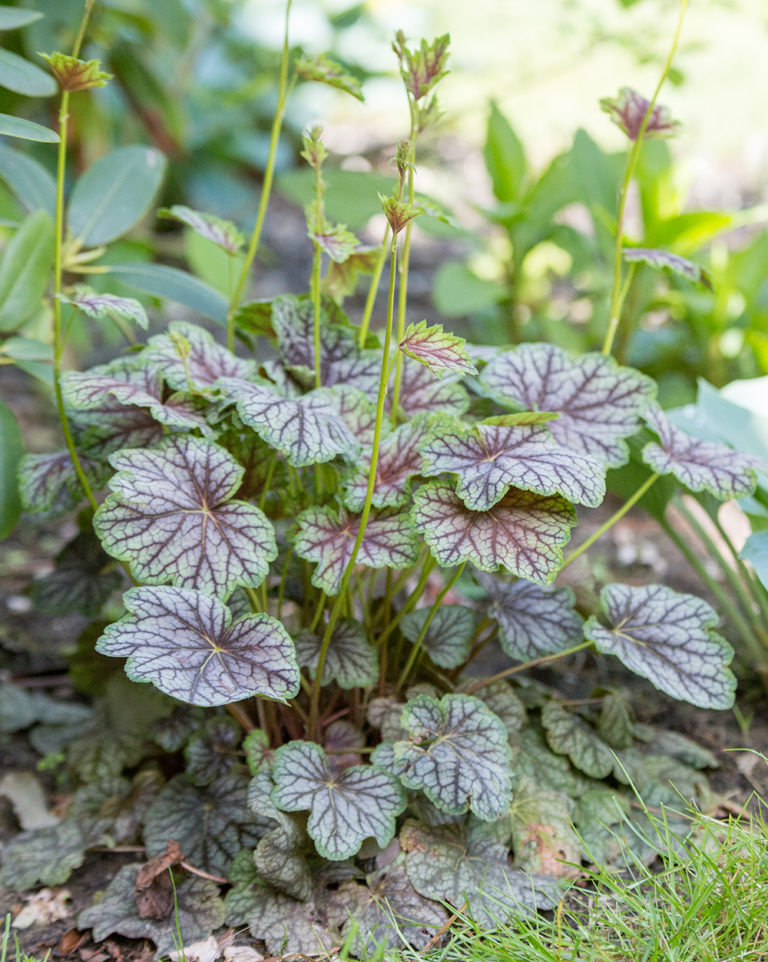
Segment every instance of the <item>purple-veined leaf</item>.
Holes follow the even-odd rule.
[[[331,506],[307,508],[297,519],[298,531],[294,540],[294,551],[300,558],[318,563],[312,577],[312,584],[329,594],[338,593],[343,573],[348,563],[359,528],[360,517],[343,509],[336,510]],[[407,514],[389,508],[371,512],[355,563],[371,567],[405,568],[414,563],[418,554],[418,539]]]
[[[116,318],[129,321],[134,323],[144,330],[148,328],[149,321],[145,308],[137,299],[108,294],[101,294],[85,286],[77,285],[74,298],[61,297],[61,300],[76,307],[92,318],[99,320],[106,318]]]
[[[370,449],[373,445],[376,417],[376,407],[365,394],[356,388],[348,387],[338,387],[329,398],[335,409],[362,447]],[[382,426],[386,430],[387,424]]]
[[[24,510],[35,513],[46,511],[64,512],[74,506],[85,497],[72,460],[68,450],[47,454],[28,454],[23,457],[19,469],[19,480],[21,499]],[[94,488],[99,489],[103,484],[108,473],[105,467],[86,457],[81,456],[80,461],[87,478]]]
[[[368,643],[362,624],[351,618],[343,618],[338,620],[334,628],[324,665],[322,684],[326,685],[335,680],[341,688],[348,689],[373,685],[378,679],[378,656],[376,650]],[[313,633],[304,630],[296,636],[295,643],[297,660],[300,666],[306,666],[310,669],[312,677],[315,676],[322,638]]]
[[[660,474],[673,474],[679,482],[694,491],[707,491],[720,500],[725,500],[743,497],[752,493],[756,484],[755,466],[758,460],[750,455],[737,452],[723,444],[694,438],[673,425],[658,405],[651,405],[646,412],[645,420],[660,440],[660,444],[651,442],[643,448],[642,457],[645,463]]]
[[[614,764],[614,757],[610,746],[604,742],[597,732],[575,713],[567,711],[561,704],[553,699],[542,708],[541,719],[550,748],[556,753],[567,755],[574,766],[594,779],[603,779],[612,771]]]
[[[88,458],[105,461],[112,453],[131,448],[149,447],[161,442],[165,435],[164,427],[145,409],[126,405],[105,397],[99,407],[84,411],[75,411],[70,414],[70,423],[76,436],[78,447]]]
[[[728,643],[712,630],[719,620],[716,611],[701,599],[689,594],[679,593],[662,585],[634,586],[611,584],[601,590],[601,604],[612,627],[603,627],[594,616],[585,623],[585,636],[594,642],[599,651],[616,655],[629,669],[646,678],[657,688],[676,698],[704,708],[729,708],[733,702],[736,681],[728,667],[734,653]]]
[[[583,623],[575,610],[573,592],[568,588],[544,586],[521,580],[510,585],[488,575],[478,574],[478,580],[488,593],[488,612],[499,624],[501,646],[511,658],[525,662],[553,652],[560,651],[578,643],[583,638]]]
[[[168,209],[160,209],[159,215],[182,223],[230,254],[237,254],[244,245],[244,237],[233,223],[213,215],[200,212],[184,205],[174,205]]]
[[[406,803],[405,794],[393,777],[373,766],[354,766],[334,777],[323,749],[314,743],[294,741],[277,749],[272,772],[275,786],[271,799],[280,810],[291,812],[310,810],[307,829],[318,851],[324,857],[333,860],[342,860],[355,855],[366,838],[374,837],[382,849],[390,842],[395,833],[395,818],[404,810]]]
[[[144,362],[161,370],[166,383],[175,390],[204,392],[213,385],[218,378],[228,377],[247,379],[255,373],[255,362],[237,357],[215,341],[210,333],[201,327],[185,322],[173,322],[169,327],[169,332],[150,338],[141,355]]]
[[[571,505],[559,496],[542,496],[534,493],[512,489],[489,511],[474,511],[466,507],[448,482],[438,482],[426,484],[416,492],[412,514],[414,526],[419,530],[441,566],[450,567],[469,561],[482,570],[491,572],[503,568],[523,578],[539,583],[550,583],[562,564],[562,547],[570,538],[570,529],[576,522],[575,512]]]
[[[227,451],[212,442],[189,436],[170,437],[151,450],[138,449],[113,455],[111,461],[118,473],[109,481],[112,492],[94,515],[94,528],[108,553],[129,564],[137,579],[154,584],[167,582],[227,597],[236,585],[257,586],[262,582],[277,554],[274,532],[268,519],[258,508],[245,502],[229,500],[240,485],[244,470]]]
[[[634,141],[638,139],[644,118],[650,106],[650,101],[631,88],[623,87],[616,98],[605,97],[600,100],[600,107],[610,115],[612,121],[623,130],[630,140]],[[675,133],[680,123],[672,118],[669,110],[666,106],[655,104],[644,133],[644,139],[660,138],[667,137]]]
[[[411,882],[419,893],[427,898],[448,902],[461,911],[465,904],[475,922],[486,930],[491,930],[506,919],[528,914],[539,909],[549,910],[555,906],[557,899],[551,879],[538,879],[512,867],[508,841],[510,830],[508,818],[490,824],[470,816],[466,824],[429,827],[412,820],[406,822],[400,834],[401,847],[406,854],[406,871]]]
[[[253,855],[255,866],[261,879],[293,898],[304,901],[311,897],[313,887],[311,874],[304,853],[307,847],[306,833],[297,819],[280,811],[270,799],[274,784],[270,773],[265,771],[259,774],[251,780],[248,791],[248,805],[259,821],[263,821],[270,827],[260,840]]]
[[[459,381],[458,375],[448,374],[440,379],[435,378],[424,365],[410,358],[403,358],[402,379],[399,400],[399,409],[408,420],[423,412],[439,412],[445,414],[459,416],[463,414],[469,405],[469,396]],[[392,393],[392,378],[389,389],[390,397]]]
[[[609,466],[619,466],[627,460],[628,452],[624,439],[636,432],[643,409],[656,390],[652,380],[632,369],[618,366],[612,358],[603,354],[591,353],[572,360],[562,348],[546,344],[525,344],[491,361],[480,376],[481,385],[496,401],[526,409],[559,413],[559,417],[547,424],[556,441],[565,447],[599,459]]]
[[[49,574],[35,581],[32,586],[32,596],[36,605],[42,612],[60,614],[76,611],[91,617],[95,617],[109,597],[123,582],[123,574],[115,568],[115,563],[103,551],[96,537],[91,532],[81,532],[63,548],[56,558],[54,570]]]
[[[431,621],[422,641],[423,648],[435,664],[446,669],[454,668],[460,665],[469,657],[474,630],[478,619],[473,609],[460,605],[443,604],[439,607]],[[401,628],[403,634],[412,644],[419,636],[430,610],[429,608],[421,608],[408,614],[402,619]]]
[[[331,262],[324,281],[324,288],[327,292],[337,303],[341,304],[345,297],[353,293],[356,287],[361,274],[369,274],[374,271],[380,255],[380,248],[358,245],[357,249],[351,253],[349,257],[341,263]]]
[[[488,510],[499,501],[511,486],[545,495],[560,494],[570,501],[595,507],[602,502],[605,492],[604,468],[594,458],[566,449],[555,443],[549,430],[545,425],[509,426],[479,424],[472,428],[465,428],[458,423],[426,441],[420,449],[424,459],[423,474],[433,477],[444,472],[456,474],[458,478],[456,491],[467,507],[480,511]]]
[[[106,628],[97,645],[97,650],[105,655],[127,658],[126,672],[133,680],[150,682],[162,691],[182,701],[206,707],[225,704],[258,695],[284,702],[298,693],[299,673],[292,641],[280,622],[266,614],[250,615],[233,622],[226,606],[216,599],[193,590],[167,587],[138,587],[127,592],[124,601],[130,614]]]
[[[521,734],[527,723],[527,715],[526,708],[516,694],[508,681],[502,679],[495,682],[491,682],[473,691],[473,694],[486,704],[505,726],[510,744],[516,754],[519,747]],[[471,683],[471,679],[467,679],[467,683]]]
[[[465,348],[465,340],[445,331],[440,324],[429,326],[425,320],[418,323],[410,323],[398,347],[404,354],[422,364],[434,375],[441,378],[445,373],[477,375],[477,370]]]
[[[327,726],[324,731],[323,743],[326,751],[329,756],[329,763],[333,773],[337,774],[354,765],[361,765],[364,760],[360,751],[365,745],[365,737],[360,728],[345,719],[338,719]]]
[[[505,813],[510,803],[510,763],[512,756],[504,723],[479,699],[469,695],[449,694],[439,699],[420,694],[408,702],[402,710],[402,723],[410,738],[393,744],[394,771],[406,788],[422,791],[438,809],[451,814],[459,814],[470,810],[484,821],[493,821]],[[378,761],[375,752],[372,761]]]
[[[213,716],[197,727],[184,748],[185,770],[187,777],[196,785],[207,785],[219,780],[233,771],[242,770],[242,765],[238,757],[238,751],[242,738],[242,727],[230,716]]]
[[[709,290],[713,290],[711,280],[707,272],[699,265],[678,255],[663,250],[642,248],[623,248],[622,255],[626,261],[635,263],[640,262],[659,269],[665,268]]]
[[[330,389],[322,388],[295,399],[283,397],[267,387],[238,379],[225,378],[220,380],[217,386],[224,397],[234,403],[243,422],[253,428],[263,440],[283,453],[290,464],[299,467],[331,460],[339,455],[350,457],[359,452],[358,442],[339,414]]]
[[[560,416],[557,412],[534,411],[524,411],[522,412],[512,412],[501,415],[493,416],[484,419],[479,423],[483,425],[514,426],[544,424],[556,419]]]
[[[359,81],[354,76],[347,73],[341,65],[325,54],[319,54],[312,57],[303,57],[298,60],[295,67],[297,74],[301,79],[323,83],[344,91],[362,102],[364,98]]]
[[[348,259],[358,247],[359,242],[355,235],[346,229],[344,225],[327,225],[323,231],[310,230],[307,235],[334,263],[342,263]]]
[[[336,308],[337,316],[329,313],[329,309],[324,304],[321,313],[321,382],[324,387],[343,385],[357,388],[372,400],[376,399],[381,372],[381,354],[377,351],[359,348],[355,331],[348,323],[344,323],[344,316]],[[315,370],[314,339],[314,307],[310,298],[285,295],[273,300],[272,320],[282,361],[291,373],[307,389],[314,386]]]
[[[430,435],[433,418],[426,414],[421,414],[392,431],[380,443],[375,484],[371,504],[380,508],[401,506],[409,501],[410,482],[413,477],[422,473],[422,458],[419,447]],[[344,503],[352,510],[362,510],[365,500],[370,472],[368,464],[361,464],[351,472],[345,483]]]

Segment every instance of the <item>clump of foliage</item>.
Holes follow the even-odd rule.
[[[77,312],[146,327],[146,312],[138,300],[70,283],[69,275],[96,276],[107,247],[150,207],[164,167],[157,151],[132,146],[97,162],[63,196],[69,95],[107,80],[97,63],[78,60],[87,12],[73,54],[51,54],[62,91],[55,218],[36,210],[9,242],[6,261],[49,240],[53,263],[52,384],[67,447],[20,460],[21,498],[27,512],[79,511],[80,533],[34,591],[48,609],[102,612],[117,588],[125,588],[122,617],[95,625],[72,667],[83,684],[103,692],[94,709],[66,705],[56,716],[48,700],[7,685],[5,730],[29,729],[32,743],[60,764],[77,789],[66,815],[57,825],[19,835],[4,851],[0,882],[13,887],[62,883],[91,846],[142,839],[151,862],[126,865],[78,925],[153,940],[160,955],[172,948],[176,924],[185,943],[204,938],[222,923],[245,928],[273,954],[322,952],[342,942],[358,957],[378,943],[424,947],[447,920],[446,902],[482,923],[552,907],[582,858],[611,862],[619,856],[613,825],[648,820],[633,793],[652,806],[705,796],[712,756],[682,736],[638,722],[626,691],[603,689],[575,702],[523,672],[584,650],[613,656],[664,693],[704,708],[727,708],[733,701],[732,649],[715,631],[719,616],[706,602],[663,586],[607,584],[594,605],[577,605],[572,591],[552,582],[659,480],[726,499],[753,491],[753,458],[682,433],[655,403],[654,381],[603,352],[576,356],[545,342],[499,351],[467,344],[437,324],[407,321],[407,278],[413,222],[431,213],[414,192],[417,137],[440,116],[434,88],[447,69],[448,37],[411,49],[400,33],[393,43],[407,94],[411,129],[397,148],[394,191],[381,199],[388,231],[373,252],[324,212],[326,148],[316,127],[304,136],[304,156],[316,179],[306,225],[314,256],[308,293],[241,304],[269,199],[268,177],[248,250],[236,225],[183,206],[166,211],[234,260],[239,278],[228,303],[192,275],[158,264],[134,270],[133,280],[221,322],[221,336],[183,320],[109,363],[81,372],[61,370],[66,331]],[[580,506],[595,508],[604,500],[606,471],[627,462],[630,442],[643,429],[650,433],[641,455],[648,475],[608,522],[564,557]],[[358,94],[354,81],[326,57],[292,66],[286,30],[273,148],[295,70]],[[362,272],[373,273],[372,293],[358,325],[340,307]],[[379,336],[369,327],[376,285],[388,266],[386,325]],[[20,320],[13,330],[14,351],[32,350]],[[50,263],[40,262],[37,297],[48,291]],[[640,831],[625,843],[653,859]],[[494,650],[495,671],[480,668],[478,655]],[[648,102],[640,133],[656,115]],[[179,880],[170,892],[165,869]]]

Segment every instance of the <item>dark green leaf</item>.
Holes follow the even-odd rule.
[[[5,182],[21,205],[30,213],[40,209],[47,211],[52,218],[55,212],[56,192],[56,182],[48,171],[39,163],[26,155],[0,144],[0,177]]]
[[[58,614],[76,612],[91,617],[95,617],[113,592],[123,584],[123,577],[112,561],[103,551],[99,542],[91,532],[79,534],[63,548],[56,558],[53,572],[34,582],[32,588],[32,595],[37,606],[42,612]]]
[[[242,728],[232,717],[220,716],[210,719],[191,736],[184,749],[184,754],[186,761],[186,774],[191,781],[198,785],[207,785],[225,776],[234,769],[242,767],[238,751],[242,737]]]
[[[465,606],[444,604],[439,607],[431,621],[422,641],[422,645],[434,663],[439,666],[448,669],[458,667],[469,657],[473,633],[478,619],[474,610]],[[420,635],[429,612],[430,608],[421,608],[407,615],[401,620],[401,630],[405,637],[413,643]]]
[[[21,502],[19,491],[18,471],[24,453],[21,432],[12,411],[0,400],[0,539],[4,538],[12,531],[21,512]]]
[[[542,710],[541,720],[544,727],[549,745],[555,753],[567,755],[575,766],[588,775],[596,779],[603,779],[613,770],[614,758],[611,749],[587,723],[576,714],[568,711],[558,701],[552,700]]]
[[[494,194],[499,201],[504,202],[516,201],[520,198],[526,170],[526,162],[523,145],[508,121],[501,112],[496,102],[492,100],[487,127],[485,148],[483,152],[486,166],[490,175]]]
[[[53,222],[47,212],[38,210],[30,214],[8,243],[0,261],[0,331],[7,332],[17,330],[36,312],[40,310],[42,298],[50,281],[53,264],[54,242]]]
[[[376,650],[369,644],[362,625],[354,619],[342,618],[337,621],[331,639],[324,666],[322,683],[326,685],[335,680],[341,688],[348,689],[371,686],[378,681],[378,656]],[[322,639],[314,633],[303,631],[295,637],[297,664],[309,667],[311,676],[315,677]]]

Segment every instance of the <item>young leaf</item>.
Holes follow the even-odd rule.
[[[137,299],[116,296],[109,294],[101,294],[81,285],[76,288],[76,296],[72,298],[62,297],[62,301],[75,306],[89,316],[98,320],[115,317],[135,323],[145,331],[148,327],[148,317],[142,304]]]
[[[610,466],[619,466],[627,460],[628,452],[624,439],[637,431],[640,416],[649,398],[654,396],[656,388],[650,379],[632,369],[618,366],[613,359],[603,354],[591,353],[571,360],[562,348],[546,344],[525,344],[518,348],[505,353],[490,362],[481,375],[480,381],[485,390],[500,403],[560,414],[547,425],[556,441],[566,447],[597,458]]]
[[[629,262],[641,262],[660,269],[665,268],[711,291],[712,285],[709,275],[701,266],[687,259],[663,250],[640,248],[622,248],[622,256]]]
[[[477,623],[477,615],[472,609],[465,606],[444,604],[439,607],[432,620],[422,642],[424,649],[435,664],[446,669],[458,667],[469,657],[474,629]],[[402,633],[410,642],[415,642],[420,634],[430,609],[421,608],[403,617],[401,624]]]
[[[49,128],[28,120],[0,112],[0,135],[26,140],[45,143],[59,143],[59,135]]]
[[[345,263],[358,247],[358,240],[354,234],[346,230],[345,225],[326,225],[323,231],[309,230],[307,236],[335,263]]]
[[[334,510],[332,506],[308,508],[297,517],[298,530],[293,543],[295,554],[308,561],[318,562],[312,577],[312,584],[329,594],[337,593],[357,535],[360,518],[344,509]],[[418,554],[418,539],[406,514],[389,508],[371,513],[355,563],[375,568],[383,567],[404,568],[414,563]]]
[[[176,391],[196,390],[202,393],[220,378],[227,377],[246,379],[256,372],[254,362],[237,357],[215,341],[209,332],[202,328],[186,322],[174,322],[169,327],[169,333],[155,336],[150,339],[141,355],[143,362],[162,371],[166,383]]]
[[[659,437],[661,444],[649,443],[643,448],[642,458],[653,470],[661,474],[673,474],[681,484],[694,491],[707,491],[720,500],[736,499],[751,494],[754,490],[756,482],[755,467],[758,461],[753,456],[736,452],[722,443],[697,440],[674,426],[658,406],[653,405],[646,411],[645,419],[649,426]]]
[[[35,581],[32,586],[32,596],[38,608],[45,613],[59,614],[77,612],[90,617],[96,617],[113,592],[123,584],[123,574],[116,569],[113,561],[104,553],[97,538],[91,532],[82,532],[64,546],[56,557],[54,570],[49,574]]]
[[[408,420],[422,413],[438,412],[449,415],[461,416],[469,405],[469,397],[464,387],[460,384],[458,375],[448,374],[437,380],[422,363],[406,357],[403,364],[402,380],[399,401],[400,410]],[[390,395],[393,390],[390,383]]]
[[[320,54],[313,57],[302,57],[296,63],[295,67],[297,74],[301,79],[323,83],[344,91],[361,101],[365,100],[359,82],[354,76],[345,72],[342,66],[324,54]]]
[[[259,586],[278,554],[271,523],[258,508],[245,502],[229,500],[240,484],[244,471],[226,450],[206,440],[189,436],[170,437],[152,450],[135,450],[113,455],[110,461],[118,473],[109,481],[112,493],[94,515],[94,528],[109,554],[130,564],[137,577],[152,584],[167,582],[227,597],[236,585]]]
[[[634,90],[628,87],[623,87],[616,98],[601,98],[600,103],[601,108],[610,115],[612,121],[623,130],[630,140],[634,141],[638,139],[644,118],[650,107],[650,101]],[[674,134],[680,125],[679,121],[673,120],[668,108],[662,105],[655,104],[644,133],[644,139],[669,137]]]
[[[290,464],[299,467],[331,460],[339,455],[351,457],[359,451],[358,443],[346,424],[337,413],[330,389],[322,388],[296,399],[285,398],[265,386],[232,378],[222,378],[217,386],[224,397],[234,403],[243,422],[251,427],[269,444],[283,453]]]
[[[414,498],[413,521],[440,564],[445,567],[456,566],[468,560],[483,571],[495,571],[502,567],[523,578],[546,584],[554,578],[562,563],[562,547],[570,538],[570,529],[575,523],[575,513],[571,505],[559,496],[543,496],[525,491],[511,490],[488,512],[473,511],[466,507],[447,482],[432,482],[419,489]]]
[[[270,747],[268,735],[262,729],[254,729],[245,736],[242,744],[242,748],[246,756],[246,761],[251,774],[256,775],[270,768],[273,760],[273,753]]]
[[[406,854],[406,869],[409,879],[419,893],[427,898],[448,902],[461,911],[465,904],[474,921],[485,930],[491,930],[507,919],[529,914],[533,911],[552,909],[556,903],[551,883],[545,887],[524,872],[512,868],[507,841],[510,821],[505,817],[500,823],[489,823],[470,817],[466,824],[430,828],[412,820],[406,822],[400,834],[401,847]]]
[[[605,494],[604,468],[595,459],[564,448],[554,442],[547,426],[505,426],[482,424],[467,429],[459,424],[425,441],[420,450],[424,460],[423,473],[429,477],[448,472],[458,475],[457,493],[468,508],[485,512],[499,501],[511,486],[545,495],[559,494],[573,502],[595,507],[601,503]]]
[[[458,815],[470,809],[481,819],[492,822],[507,811],[510,799],[509,765],[511,754],[504,725],[483,702],[473,696],[450,694],[439,700],[420,694],[403,707],[402,723],[411,738],[394,744],[395,771],[406,788],[421,790],[442,811]]]
[[[333,860],[343,860],[357,853],[365,838],[374,837],[383,849],[395,835],[395,817],[404,810],[406,802],[402,789],[390,775],[372,766],[353,766],[334,778],[322,748],[314,743],[293,741],[277,750],[273,770],[275,788],[271,797],[278,808],[288,812],[311,810],[307,830],[321,856]]]
[[[434,375],[441,378],[445,373],[477,375],[478,371],[464,348],[465,340],[461,338],[444,331],[442,325],[427,326],[427,321],[423,320],[417,324],[412,322],[406,330],[403,340],[399,343],[399,349],[406,355],[424,365]]]
[[[48,64],[61,89],[71,93],[77,91],[101,87],[105,86],[113,76],[100,70],[100,61],[96,59],[86,61],[58,52],[50,54],[39,54]]]
[[[362,625],[352,618],[341,618],[337,623],[334,629],[324,666],[322,684],[326,685],[335,680],[341,688],[348,689],[373,685],[378,681],[378,658],[376,650],[368,643]],[[295,646],[298,665],[310,667],[311,677],[315,676],[321,643],[321,638],[311,632],[303,631],[296,636]]]
[[[181,222],[202,236],[230,254],[235,254],[239,252],[245,243],[243,235],[233,223],[213,215],[202,213],[184,205],[173,205],[170,209],[163,208],[158,212],[160,216],[165,217]]]
[[[488,613],[498,621],[500,629],[500,642],[504,650],[511,658],[524,662],[567,648],[579,642],[583,636],[582,621],[573,608],[574,598],[570,588],[556,588],[538,585],[522,580],[507,584],[489,576],[480,574],[478,580],[488,593],[489,602]]]
[[[612,625],[609,629],[601,625],[594,616],[585,624],[585,636],[594,642],[599,651],[616,655],[629,669],[650,680],[655,687],[674,697],[704,708],[728,708],[733,702],[736,679],[727,667],[733,655],[731,647],[712,630],[720,618],[707,603],[692,595],[680,593],[661,585],[631,587],[612,583],[601,591],[602,608]]]
[[[379,258],[379,248],[366,246],[358,244],[357,248],[342,262],[331,261],[324,282],[324,290],[340,305],[346,297],[354,292],[361,274],[370,274],[374,272]]]
[[[589,725],[577,715],[564,709],[559,702],[552,700],[542,709],[541,721],[546,733],[548,743],[555,753],[567,755],[573,764],[592,778],[599,779],[605,778],[612,771],[614,763],[613,753],[610,748]]]

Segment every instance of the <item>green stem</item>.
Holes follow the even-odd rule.
[[[322,250],[316,241],[313,246],[313,261],[311,281],[311,292],[313,307],[314,322],[313,339],[315,378],[315,388],[322,387],[321,358],[321,318],[320,285],[322,257]]]
[[[562,658],[592,646],[592,641],[586,641],[565,650],[541,657],[504,670],[493,675],[476,681],[462,690],[462,694],[470,694],[491,683],[505,679],[525,670]]]
[[[713,520],[720,535],[732,556],[740,575],[745,588],[745,594],[749,599],[751,611],[756,602],[762,614],[765,625],[768,627],[768,595],[762,585],[744,563],[730,537],[719,521],[716,513]]]
[[[655,473],[650,476],[618,510],[588,538],[577,548],[567,556],[563,563],[561,570],[568,566],[583,553],[626,514],[644,495],[658,478],[659,474]]]
[[[277,464],[279,452],[275,451],[272,457],[269,465],[258,505],[259,509],[263,511]]]
[[[382,273],[388,254],[391,240],[389,224],[387,226],[381,245],[379,255],[372,276],[361,321],[359,333],[359,345],[362,350],[365,346],[369,328]]]
[[[245,286],[258,248],[272,188],[278,145],[289,87],[288,83],[289,43],[288,27],[292,0],[287,0],[285,16],[284,38],[281,60],[278,98],[271,131],[269,153],[264,175],[256,222],[252,233],[248,250],[233,294],[229,306],[227,322],[227,343],[230,350],[234,348],[234,316],[240,304]]]
[[[679,18],[671,47],[660,78],[629,154],[619,194],[619,205],[617,218],[612,290],[609,315],[609,325],[602,349],[603,354],[611,353],[615,336],[620,322],[622,303],[627,291],[626,286],[622,292],[622,268],[623,230],[629,186],[635,171],[644,139],[645,134],[662,87],[668,76],[678,44],[687,3],[687,0],[681,0]]]
[[[383,645],[398,626],[405,615],[409,613],[416,605],[420,599],[429,577],[436,565],[434,558],[430,555],[423,564],[421,574],[418,582],[414,590],[409,596],[407,600],[395,617],[388,625],[376,641],[376,645]]]
[[[397,324],[397,341],[398,345],[404,340],[408,287],[408,276],[411,240],[413,221],[409,221],[406,226],[401,263],[401,280],[399,292]],[[402,380],[403,358],[402,352],[398,350],[396,354],[395,376],[393,386],[391,417],[393,426],[397,424]],[[414,201],[414,171],[413,164],[415,160],[414,131],[412,126],[410,138],[411,147],[409,154],[409,160],[410,164],[408,173],[409,185],[409,202],[413,207]]]
[[[290,546],[286,554],[286,559],[282,569],[277,598],[277,619],[281,621],[284,595],[286,586],[289,568],[293,553],[293,547]]]
[[[435,600],[416,639],[413,644],[409,657],[397,681],[396,692],[402,688],[421,651],[422,646],[430,625],[434,617],[439,609],[444,598],[462,575],[467,563],[463,562],[457,569],[451,578],[447,581]]]

